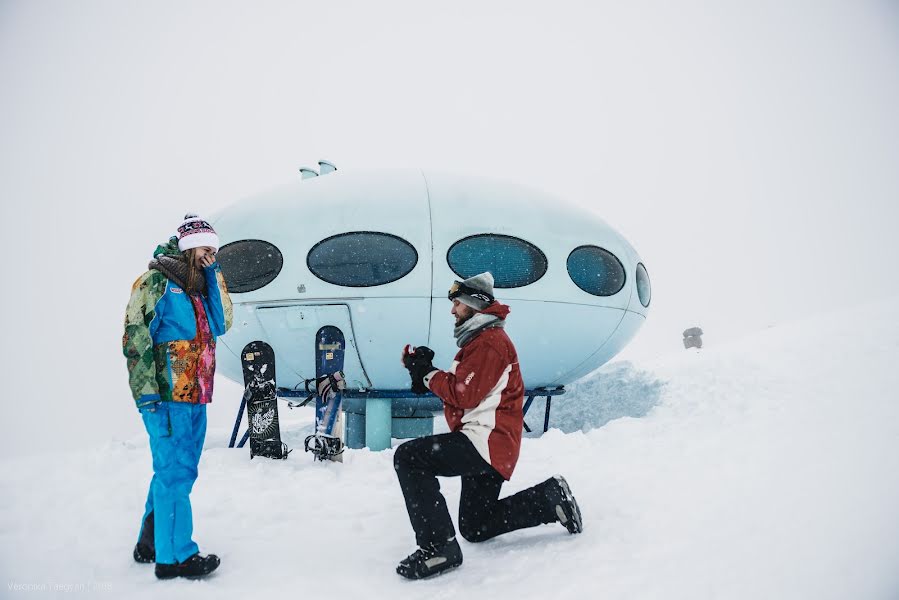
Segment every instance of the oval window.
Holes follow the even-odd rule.
[[[283,267],[283,257],[279,249],[272,244],[261,240],[242,240],[227,244],[218,250],[216,257],[221,267],[229,292],[240,293],[254,291],[266,286],[277,277]]]
[[[451,269],[463,279],[488,271],[494,275],[494,288],[513,288],[525,286],[538,280],[546,273],[548,266],[546,257],[541,250],[529,242],[512,236],[493,234],[479,234],[458,241],[452,245],[447,254],[447,261]]]
[[[636,271],[636,281],[638,296],[641,303],[644,307],[648,307],[651,300],[651,287],[649,277],[647,271],[642,263],[638,263]]]
[[[418,255],[416,250],[409,242],[390,234],[374,232],[352,232],[333,236],[321,241],[312,248],[307,257],[307,265],[313,274],[326,282],[346,287],[367,287],[381,285],[395,281],[410,273],[417,263]]]
[[[579,288],[588,293],[597,296],[610,296],[616,294],[623,288],[625,281],[625,269],[617,257],[605,249],[594,246],[581,246],[572,251],[567,260],[567,269],[572,280]]]

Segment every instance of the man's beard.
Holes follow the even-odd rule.
[[[457,316],[456,319],[455,326],[458,327],[465,323],[466,321],[470,319],[476,314],[475,312],[471,312],[466,316]]]

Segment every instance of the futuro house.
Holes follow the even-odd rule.
[[[218,255],[234,304],[234,326],[218,343],[218,369],[229,378],[242,383],[240,351],[250,340],[263,339],[275,348],[279,388],[302,388],[305,380],[315,377],[314,336],[320,327],[329,323],[343,330],[347,340],[345,372],[349,384],[358,390],[408,390],[410,377],[399,361],[404,344],[427,345],[436,351],[435,367],[448,368],[456,351],[448,290],[452,282],[489,270],[496,279],[495,297],[512,307],[505,329],[517,347],[525,387],[561,386],[574,381],[608,361],[632,339],[647,316],[651,298],[649,275],[632,245],[594,213],[553,196],[518,185],[471,177],[415,170],[336,172],[330,163],[321,162],[321,176],[308,169],[297,183],[237,202],[212,219],[222,242]]]

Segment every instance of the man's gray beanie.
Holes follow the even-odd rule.
[[[463,290],[455,296],[460,302],[478,311],[482,311],[492,304],[494,300],[494,276],[488,271],[466,279],[461,282]],[[472,291],[465,291],[466,288]]]

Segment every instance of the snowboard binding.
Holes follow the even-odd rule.
[[[338,370],[328,375],[321,377],[316,380],[318,395],[323,398],[330,398],[332,394],[341,392],[346,389],[346,380],[343,371]]]
[[[283,442],[273,441],[265,440],[267,441],[262,442],[261,446],[257,452],[253,453],[253,448],[251,445],[250,457],[251,459],[256,456],[260,456],[275,459],[286,459],[292,450]]]
[[[305,406],[317,396],[329,400],[334,393],[341,392],[346,389],[346,381],[343,371],[335,371],[335,372],[316,379],[308,379],[304,381],[305,390],[308,395],[303,401],[297,402],[288,401],[287,406],[292,409]],[[316,390],[310,390],[310,384],[316,382]]]
[[[306,452],[312,452],[315,460],[321,461],[328,460],[335,460],[335,458],[342,454],[345,448],[341,440],[337,437],[329,436],[321,434],[313,434],[306,437],[304,444]]]

